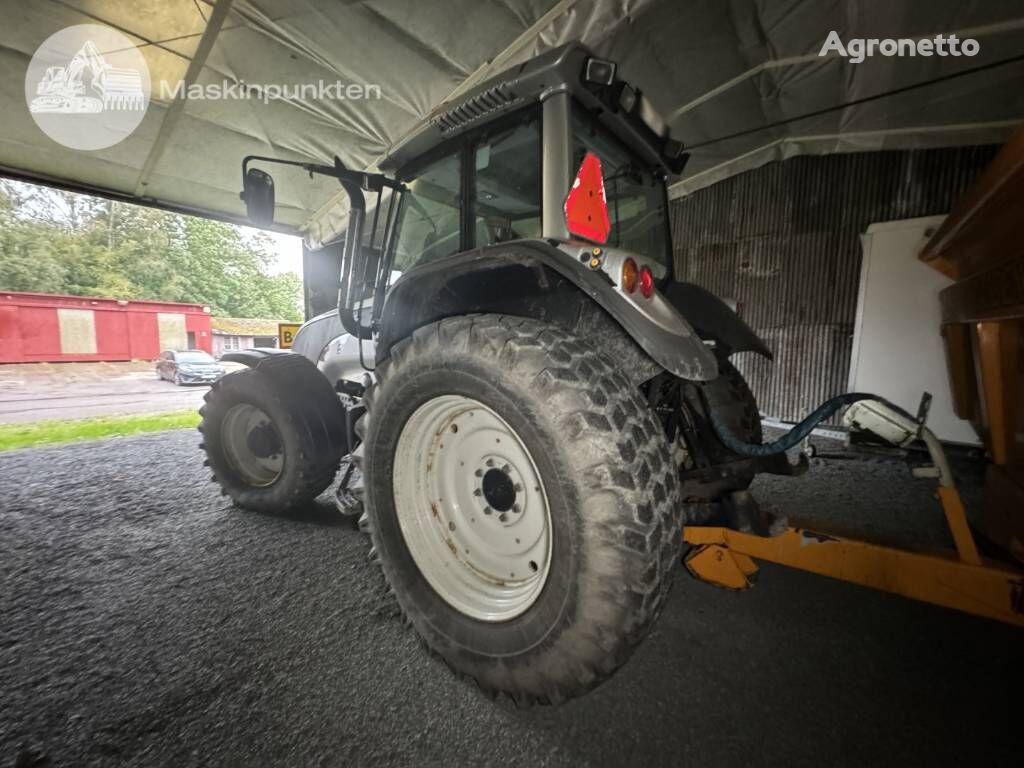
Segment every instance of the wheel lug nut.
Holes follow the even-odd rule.
[[[489,515],[493,512],[489,506],[485,506],[483,511],[485,515]]]
[[[504,523],[505,521],[506,523],[508,518],[506,513],[502,512],[499,516],[499,521]]]
[[[514,504],[513,507],[513,512],[517,514],[521,513],[521,509],[518,504]]]
[[[481,469],[477,469],[475,472],[475,476],[480,477],[483,475],[483,471]]]
[[[522,487],[520,483],[515,483],[514,486],[514,490],[518,493],[522,491]]]
[[[503,465],[502,470],[505,474],[509,474],[511,472],[511,468],[508,464],[504,464],[506,465]]]
[[[478,488],[473,491],[473,495],[478,497],[482,495],[482,490]]]
[[[486,462],[486,466],[490,467],[494,467],[494,463],[493,459],[487,459]]]

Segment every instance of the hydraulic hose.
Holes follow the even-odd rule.
[[[907,413],[877,395],[862,393],[848,393],[833,397],[826,401],[777,440],[766,444],[754,444],[744,442],[725,424],[715,410],[708,408],[711,424],[720,441],[729,449],[740,456],[759,457],[780,454],[799,444],[818,424],[831,416],[841,408],[863,400],[874,400],[882,402],[905,414]]]

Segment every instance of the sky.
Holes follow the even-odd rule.
[[[270,237],[275,246],[276,262],[271,268],[272,273],[292,272],[302,277],[303,273],[302,262],[302,242],[301,238],[274,232],[264,231],[249,227],[239,226],[246,236],[253,235],[260,232]]]

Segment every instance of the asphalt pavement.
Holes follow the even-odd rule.
[[[176,386],[171,382],[157,379],[153,362],[128,362],[124,363],[43,363],[0,366],[0,423],[24,423],[42,420],[67,419],[134,414],[150,414],[196,409],[201,405],[206,386]],[[228,371],[239,368],[238,364],[226,363]]]
[[[262,766],[266,765],[703,766],[1018,765],[1022,633],[1009,627],[830,580],[765,565],[755,590],[727,593],[680,574],[661,620],[630,662],[599,690],[563,706],[522,710],[490,700],[428,655],[395,615],[362,535],[323,499],[292,515],[261,515],[234,509],[208,481],[192,430],[0,454],[0,765]],[[927,483],[910,480],[901,464],[826,461],[802,479],[759,478],[755,491],[763,503],[814,518],[815,514],[942,541],[941,516]]]

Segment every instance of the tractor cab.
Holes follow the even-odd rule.
[[[517,240],[567,239],[574,237],[636,253],[657,262],[667,272],[670,268],[670,240],[664,172],[644,162],[586,111],[578,106],[569,113],[568,155],[554,157],[546,151],[542,103],[512,113],[442,145],[424,159],[410,163],[397,174],[406,184],[394,235],[394,266],[403,271],[420,264],[470,250]],[[588,153],[597,159],[604,196],[600,201],[609,227],[587,231],[585,213],[578,229],[565,210],[566,199]],[[556,176],[562,182],[545,184],[545,176]],[[553,198],[545,206],[545,188]]]
[[[669,139],[661,121],[640,92],[615,77],[615,64],[595,58],[580,46],[566,46],[492,80],[454,101],[445,103],[391,151],[381,165],[405,183],[407,200],[399,216],[394,244],[396,264],[407,267],[460,252],[514,240],[579,238],[641,254],[670,271],[670,236],[667,213],[666,174],[681,171],[686,159],[682,145]],[[588,153],[598,159],[603,185],[608,231],[596,231],[567,217],[566,200]]]

